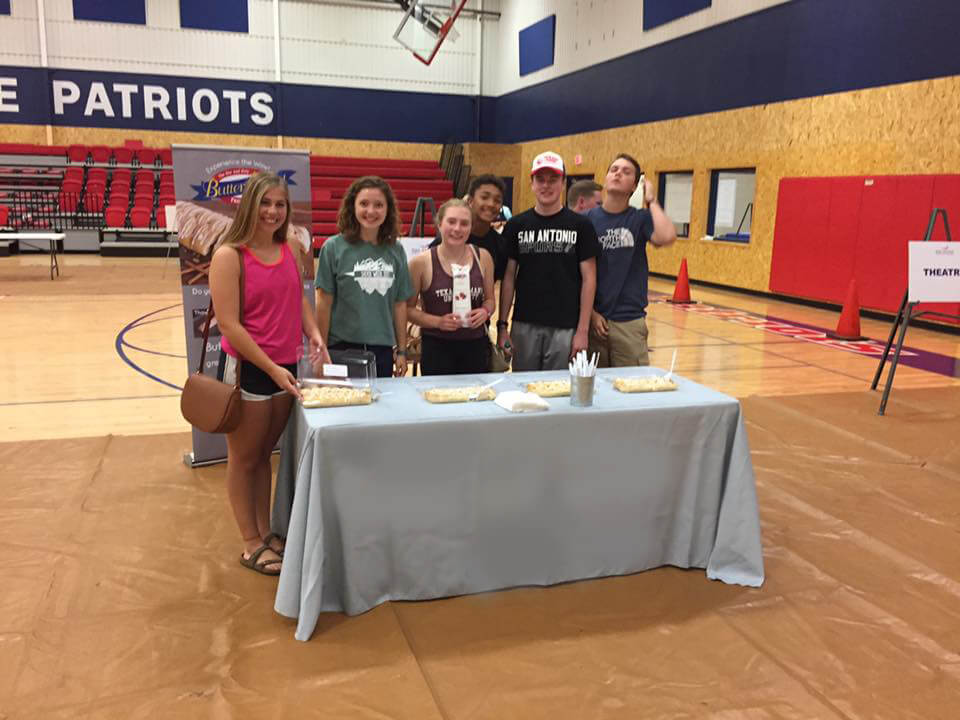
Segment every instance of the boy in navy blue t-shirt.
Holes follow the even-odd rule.
[[[597,287],[589,334],[589,351],[599,353],[599,367],[649,365],[646,317],[648,277],[646,242],[659,247],[671,244],[676,240],[675,227],[655,198],[652,183],[646,180],[644,189],[647,209],[637,209],[629,206],[629,199],[637,189],[640,173],[639,163],[629,155],[622,153],[614,159],[608,170],[604,187],[605,193],[603,204],[588,211],[587,216],[593,224],[602,249],[597,264]]]

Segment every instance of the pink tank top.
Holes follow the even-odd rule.
[[[271,360],[279,364],[292,364],[298,361],[298,352],[302,342],[302,290],[298,266],[288,246],[283,243],[281,258],[274,264],[265,264],[251,251],[245,247],[241,249],[245,272],[244,285],[244,314],[243,325],[253,339]],[[237,353],[224,335],[220,341],[223,351],[236,358]]]

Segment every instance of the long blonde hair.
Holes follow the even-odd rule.
[[[278,243],[286,243],[288,229],[292,212],[288,187],[284,179],[273,173],[260,172],[248,178],[239,207],[231,225],[221,240],[220,245],[229,245],[235,247],[245,246],[253,236],[259,220],[259,208],[263,198],[268,191],[278,187],[283,189],[287,205],[287,212],[283,224],[273,233],[273,242]]]

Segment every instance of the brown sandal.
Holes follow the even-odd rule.
[[[286,539],[275,532],[271,532],[262,539],[265,545],[270,546],[273,539],[283,543],[284,547],[278,550],[272,547],[270,548],[282,558],[284,557]]]
[[[266,543],[248,556],[246,556],[242,553],[240,557],[240,563],[244,566],[258,573],[270,576],[279,576],[281,571],[280,567],[272,568],[269,566],[278,566],[282,564],[282,558],[275,560],[260,560],[260,556],[266,551],[277,552],[270,548]]]

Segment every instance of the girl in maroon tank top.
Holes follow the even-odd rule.
[[[453,199],[441,205],[437,215],[441,238],[440,245],[414,258],[410,263],[411,280],[416,294],[409,302],[408,319],[422,328],[421,364],[423,375],[483,373],[488,371],[490,344],[485,327],[496,306],[493,292],[494,274],[493,259],[485,249],[468,244],[472,219],[471,210],[463,200]],[[456,266],[468,268],[469,285],[455,280]],[[470,300],[469,309],[460,314],[454,312],[455,299],[465,301],[467,294]]]

